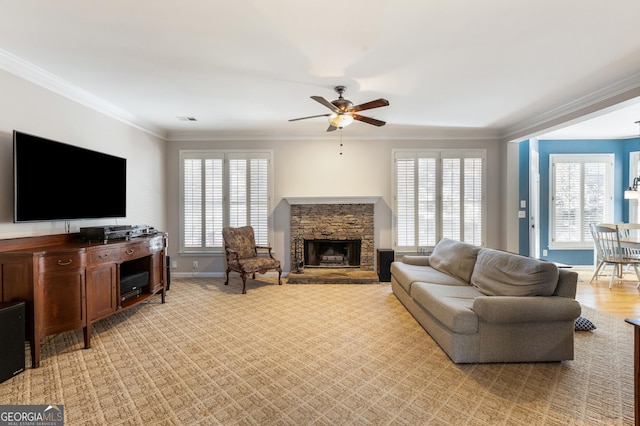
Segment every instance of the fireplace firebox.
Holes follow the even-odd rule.
[[[361,240],[334,240],[324,239],[318,240],[314,239],[312,240],[304,239],[304,266],[312,268],[360,268],[361,244]]]

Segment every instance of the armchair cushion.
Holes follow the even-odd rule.
[[[240,270],[245,272],[249,274],[257,272],[264,274],[267,270],[274,269],[280,267],[280,263],[278,260],[266,257],[255,257],[248,259],[242,259],[238,261],[238,265]]]
[[[256,256],[256,249],[253,229],[249,226],[237,228],[227,228],[223,229],[223,237],[226,244],[227,252],[233,252],[237,253],[237,258],[242,259],[251,258]]]

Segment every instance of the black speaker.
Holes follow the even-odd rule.
[[[25,369],[25,302],[4,302],[0,304],[0,382],[3,382],[24,371]]]
[[[377,273],[379,277],[379,282],[391,282],[391,274],[390,270],[391,264],[394,260],[394,250],[390,249],[377,249]]]

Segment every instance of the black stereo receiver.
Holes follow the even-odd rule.
[[[105,243],[110,240],[123,239],[130,239],[133,233],[133,226],[98,226],[96,227],[80,227],[80,238],[85,241],[91,242],[92,241],[98,242],[99,241],[104,241]]]

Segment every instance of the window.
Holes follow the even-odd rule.
[[[423,247],[433,247],[443,237],[459,240],[480,246],[484,244],[485,151],[398,151],[394,153],[395,171],[395,216],[394,227],[397,251],[418,251]]]
[[[593,249],[593,243],[589,228],[591,223],[602,223],[613,222],[613,200],[612,196],[613,182],[613,154],[554,154],[549,156],[551,164],[550,189],[551,196],[550,209],[550,249]]]
[[[220,252],[223,246],[222,231],[224,226],[236,227],[248,225],[253,226],[257,245],[269,245],[270,236],[271,180],[270,152],[180,151],[181,169],[181,252]]]

